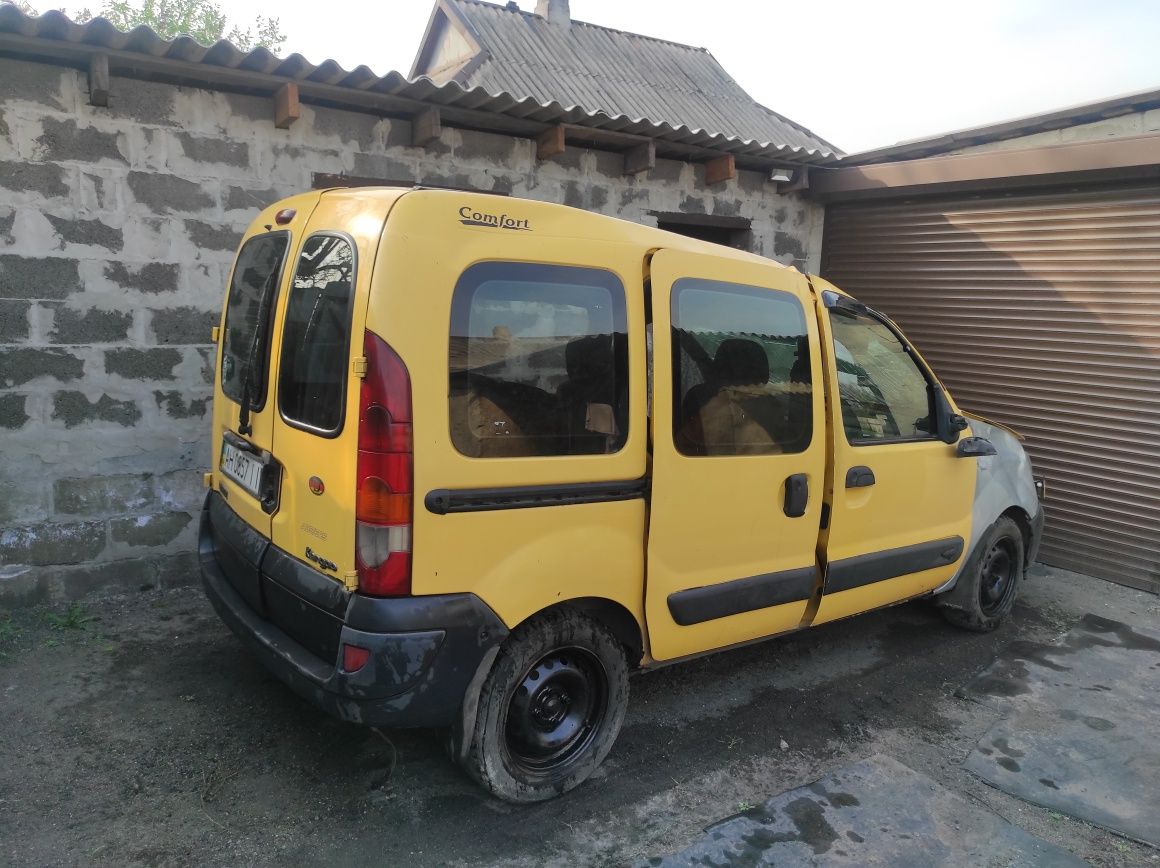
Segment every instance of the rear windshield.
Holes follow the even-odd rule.
[[[251,409],[260,410],[265,404],[271,322],[290,234],[283,232],[253,237],[243,246],[238,256],[227,300],[221,376],[222,389],[225,395],[241,403],[251,361],[254,365],[250,396]]]
[[[294,426],[333,436],[341,429],[348,358],[355,262],[354,248],[349,239],[335,234],[319,234],[308,238],[304,244],[290,292],[285,318],[279,380],[279,404],[283,417]]]

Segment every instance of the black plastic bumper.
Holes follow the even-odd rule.
[[[1031,520],[1031,529],[1029,542],[1025,556],[1026,566],[1029,567],[1037,560],[1045,523],[1045,511],[1041,503],[1038,512]]]
[[[381,599],[349,592],[330,577],[289,556],[243,522],[216,492],[210,491],[203,508],[199,538],[199,558],[206,594],[225,623],[252,648],[270,671],[298,693],[339,719],[394,728],[450,725],[456,720],[467,688],[490,648],[502,642],[508,631],[500,620],[476,595],[464,594]],[[370,660],[356,672],[346,673],[341,665],[343,643],[369,649]]]

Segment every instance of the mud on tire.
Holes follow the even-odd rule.
[[[1018,525],[1011,517],[1001,516],[983,535],[953,589],[937,598],[937,602],[945,618],[954,625],[977,632],[989,632],[997,628],[1010,614],[1024,576],[1024,538]]]
[[[464,735],[471,740],[461,765],[468,774],[496,796],[509,802],[528,803],[553,798],[579,785],[598,767],[612,747],[623,721],[628,698],[628,670],[624,649],[604,625],[577,611],[558,609],[536,616],[514,630],[507,639],[481,689],[474,730]]]

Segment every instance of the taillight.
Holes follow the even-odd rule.
[[[361,386],[356,505],[356,560],[360,592],[374,596],[403,596],[411,592],[411,538],[413,499],[413,457],[410,377],[404,363],[385,341],[370,331],[365,331],[363,353],[367,360],[367,370]]]

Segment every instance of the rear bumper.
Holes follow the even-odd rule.
[[[272,545],[237,517],[217,492],[209,492],[202,512],[199,539],[199,559],[205,592],[221,618],[252,649],[275,676],[323,710],[343,720],[395,728],[451,725],[456,720],[467,689],[490,649],[504,640],[508,629],[479,598],[471,594],[379,599],[348,592],[337,582]],[[369,649],[369,661],[356,672],[346,673],[341,666],[343,643]]]

